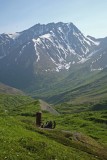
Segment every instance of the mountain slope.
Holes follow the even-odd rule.
[[[52,96],[46,99],[52,103],[58,103],[70,101],[73,103],[80,104],[94,102],[92,103],[98,102],[107,98],[107,69],[104,69],[104,70],[94,74],[88,76],[84,74],[81,74],[81,76],[86,76],[84,77],[80,77],[78,81],[77,82],[76,78],[78,78],[75,73],[74,80],[71,76],[70,79],[70,83],[66,85],[69,86],[68,89],[66,86],[64,90],[63,88],[65,82],[66,82],[65,80],[62,84],[62,91],[57,94]],[[76,84],[75,86],[75,81],[76,79]],[[71,87],[70,86],[70,84],[72,84]],[[48,94],[47,98],[49,96]],[[72,76],[72,73],[71,75]]]
[[[24,91],[23,93],[22,91],[12,87],[6,85],[2,83],[0,83],[0,93],[3,94],[7,94],[20,95],[24,95]]]

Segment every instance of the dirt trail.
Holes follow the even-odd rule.
[[[42,100],[39,100],[40,104],[41,110],[44,110],[50,112],[50,113],[55,115],[59,115],[59,113],[50,105]]]

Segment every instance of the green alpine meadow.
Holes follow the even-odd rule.
[[[63,103],[59,105],[50,105],[40,100],[36,100],[31,98],[27,96],[20,95],[16,95],[0,94],[0,142],[1,140],[0,147],[0,159],[17,160],[21,159],[32,160],[40,160],[44,159],[55,160],[55,159],[62,160],[72,160],[70,159],[76,160],[80,159],[81,160],[106,160],[107,158],[107,101],[103,101],[97,104],[91,105],[75,105],[68,103]],[[51,120],[56,122],[56,126],[55,129],[36,127],[36,113],[40,111],[42,112],[42,123],[44,123]],[[45,105],[53,108],[52,113],[47,110],[43,110],[43,106],[45,109]],[[58,112],[54,112],[55,109]]]

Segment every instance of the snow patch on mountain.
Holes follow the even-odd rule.
[[[58,29],[60,32],[64,32],[63,31],[61,27],[58,27]]]
[[[84,63],[89,60],[87,59],[89,58],[86,58],[82,57],[80,61],[76,63],[80,64]]]
[[[92,68],[92,66],[90,66],[92,72],[95,71],[100,71],[104,69],[102,68]]]
[[[9,37],[14,40],[20,36],[20,33],[16,32],[17,33],[9,34],[8,35]]]
[[[26,46],[27,45],[24,45],[19,53],[19,56],[21,56],[22,52],[23,54],[24,49]]]
[[[34,42],[34,47],[36,52],[37,58],[36,62],[38,62],[40,59],[40,54],[37,49],[37,43],[39,39],[36,40],[34,39],[31,40]],[[39,40],[39,42],[40,42],[40,41]]]
[[[71,66],[71,62],[67,63],[61,64],[55,64],[57,65],[56,70],[58,72],[63,69],[69,70],[70,66]]]
[[[39,37],[43,38],[48,39],[51,41],[52,36],[48,33],[49,34],[45,34]]]
[[[97,46],[100,45],[100,41],[94,41],[88,37],[86,37],[87,40],[91,42],[95,45]]]
[[[52,61],[56,66],[55,70],[58,72],[63,69],[69,70],[68,69],[70,68],[71,64],[71,62],[67,63],[66,62],[62,57],[59,57],[59,63],[56,63],[54,59],[51,57],[50,58]]]

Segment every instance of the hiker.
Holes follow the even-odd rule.
[[[52,128],[52,121],[47,121],[45,125],[44,124],[44,128]]]
[[[47,128],[54,129],[56,126],[56,122],[55,121],[51,122],[53,121],[47,121],[45,125],[44,124],[43,128]]]

